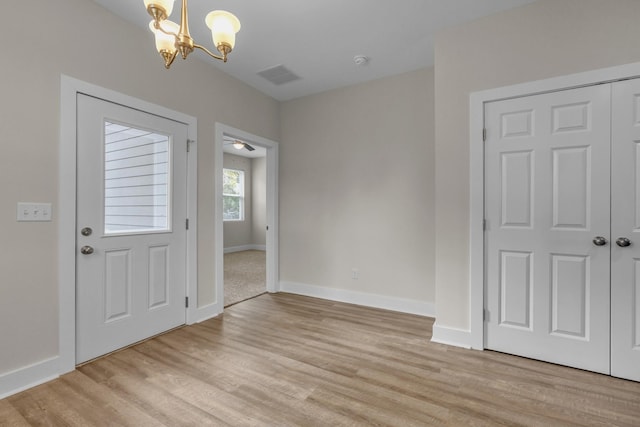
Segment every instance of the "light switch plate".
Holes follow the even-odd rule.
[[[17,221],[38,222],[47,222],[52,220],[52,203],[33,203],[19,202],[17,205]]]

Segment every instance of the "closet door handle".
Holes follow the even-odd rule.
[[[597,236],[593,238],[593,244],[597,246],[603,246],[607,244],[607,239],[601,236]]]
[[[616,240],[616,244],[620,247],[627,247],[631,245],[631,241],[628,238],[624,237],[620,237]]]

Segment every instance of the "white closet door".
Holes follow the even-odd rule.
[[[612,242],[611,270],[611,375],[640,381],[640,185],[640,80],[630,80],[613,84],[612,107],[612,189],[611,193],[612,207],[612,240],[629,239],[630,246],[623,246],[627,241]]]
[[[485,235],[486,290],[485,348],[609,374],[610,366],[610,242],[601,247],[592,242],[598,235],[609,241],[610,219],[610,85],[596,86],[489,103],[485,107],[487,138],[485,145],[485,216],[488,225]]]

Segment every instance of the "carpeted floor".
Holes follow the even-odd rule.
[[[229,253],[224,255],[224,305],[225,307],[256,296],[266,292],[266,251],[249,250],[245,251]]]

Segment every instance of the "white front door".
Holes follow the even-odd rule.
[[[612,103],[612,154],[611,213],[612,217],[611,232],[611,306],[611,375],[640,381],[640,81],[636,79],[613,84]]]
[[[185,323],[186,272],[187,156],[187,125],[92,97],[78,94],[77,113],[77,252],[76,363],[84,362]]]
[[[485,290],[485,347],[537,359],[604,373],[610,371],[610,243],[599,246],[598,236],[610,241],[610,85],[596,86],[489,103],[485,107],[487,138],[485,145],[485,217],[487,222],[485,236],[486,271]]]

